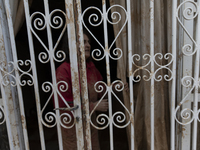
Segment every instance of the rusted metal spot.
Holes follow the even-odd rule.
[[[184,133],[186,130],[184,126],[182,128],[182,138],[186,138],[185,137],[186,134]]]
[[[134,128],[134,114],[131,114],[130,119],[130,121]]]
[[[105,0],[102,0],[102,5],[105,5]]]

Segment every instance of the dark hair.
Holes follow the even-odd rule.
[[[68,29],[66,29],[63,35],[61,42],[62,42],[61,49],[65,52],[66,56],[65,60],[66,62],[70,62],[69,59],[69,51],[68,40],[68,36],[67,32],[68,34],[67,30]]]
[[[66,56],[65,61],[69,63],[70,61],[69,53],[68,38],[67,30],[66,30],[63,35],[61,42],[62,46],[61,44],[61,49],[65,52]],[[89,32],[85,29],[83,29],[83,34],[87,35],[87,36],[91,42],[91,37]],[[91,56],[85,61],[91,61],[92,60]]]
[[[83,30],[83,34],[87,35],[87,36],[91,42],[91,36],[89,32],[84,28]]]
[[[83,30],[83,34],[85,34],[89,39],[91,43],[91,36],[89,32],[84,28]],[[92,58],[90,54],[90,57],[86,59],[87,62],[92,61]]]

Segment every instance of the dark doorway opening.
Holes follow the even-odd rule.
[[[27,122],[27,126],[28,134],[30,141],[30,150],[40,149],[40,142],[38,125],[37,112],[35,101],[35,97],[34,88],[29,86],[24,86],[22,90],[23,90],[24,103]],[[40,63],[37,57],[40,52],[44,48],[38,40],[33,35],[34,47],[35,51],[37,72],[39,77],[38,80],[40,88],[39,91],[40,92],[41,106],[44,106],[47,99],[49,95],[42,90],[42,84],[46,81],[51,82],[51,69],[49,63],[45,64]],[[30,59],[27,31],[26,26],[26,22],[24,22],[22,27],[16,37],[16,42],[18,53],[18,58],[22,60]],[[114,127],[114,131],[113,135],[114,139],[114,150],[128,150],[128,142],[125,128],[121,129]],[[46,138],[47,150],[49,149],[54,150],[58,150],[57,131],[56,127],[50,128],[44,127],[45,136]],[[100,145],[102,150],[110,150],[109,128],[99,131],[99,135]],[[104,44],[103,26],[101,24],[98,28],[90,26],[88,22],[86,24],[93,34],[98,37],[98,39],[103,46]],[[49,6],[51,11],[55,9],[60,9],[65,12],[65,8],[64,0],[49,0]],[[86,0],[82,0],[82,9],[83,11],[90,6],[94,6],[102,10],[102,1]],[[34,0],[30,9],[31,14],[34,12],[40,12],[44,13],[44,8],[43,1],[39,0]],[[96,66],[102,75],[105,82],[107,81],[106,74],[106,67],[105,58],[101,61],[94,61]],[[117,70],[117,61],[110,59],[111,77],[111,81],[115,81],[117,78],[116,74]],[[109,44],[114,38],[114,34],[112,25],[108,24],[108,36]],[[44,31],[38,32],[38,34],[44,42],[48,46],[47,36],[44,29]],[[119,103],[113,103],[113,111],[119,111],[119,110],[123,111],[123,109]],[[52,102],[46,107],[45,112],[52,111],[54,107]],[[92,49],[99,48],[99,44],[93,39],[92,43]],[[59,33],[52,30],[53,38],[57,38]],[[117,95],[123,100],[122,93],[120,93]],[[92,9],[86,16],[92,13],[96,13]],[[109,1],[107,0],[107,7],[109,7]],[[57,68],[61,63],[56,63]],[[111,48],[114,49],[115,45]],[[115,101],[114,98],[113,96],[113,101]],[[60,48],[59,44],[58,49]]]

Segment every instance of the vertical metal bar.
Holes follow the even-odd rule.
[[[5,110],[5,114],[4,115],[6,120],[6,124],[8,136],[10,150],[13,150],[20,149],[20,146],[23,147],[18,135],[19,135],[17,129],[17,119],[15,115],[16,110],[14,110],[13,99],[14,99],[12,96],[12,90],[10,86],[3,86],[3,74],[4,73],[0,72],[0,78],[1,82],[0,87],[1,85],[1,91],[4,109]],[[2,22],[7,21],[2,19],[4,19],[3,14],[5,11],[4,6],[2,0],[0,0],[0,7],[1,5],[0,12],[0,38],[2,43],[0,43],[0,52],[1,62],[5,64],[7,64],[7,59],[6,50],[8,51],[9,48],[8,47],[9,41],[7,41],[5,35],[6,37],[8,33],[7,33],[5,28],[8,27]],[[8,72],[8,68],[4,71]]]
[[[104,34],[104,39],[106,58],[106,68],[107,78],[108,94],[109,110],[109,118],[112,118],[112,103],[111,88],[111,84],[110,69],[109,54],[110,52],[108,44],[108,36],[107,21],[106,17],[107,19],[106,4],[106,0],[102,0],[103,17],[104,19],[103,18]],[[110,150],[113,150],[114,149],[113,138],[113,126],[112,121],[114,120],[110,120],[109,130],[110,134]]]
[[[187,124],[189,125],[182,125],[181,128],[181,136],[180,136],[182,140],[181,141],[181,148],[182,150],[186,150],[190,149],[191,145],[191,124]],[[181,72],[183,77],[188,76],[192,77],[193,68],[191,67],[193,64],[193,59],[194,57],[183,56],[182,58],[183,60],[182,64],[183,66],[183,71]],[[187,30],[191,37],[195,37],[193,36],[194,30],[194,19],[186,20],[187,19],[182,19],[184,17],[182,15],[182,18],[181,18],[184,26]],[[188,44],[193,45],[193,43],[187,35],[187,32],[186,34],[182,28],[182,34],[183,34],[180,40],[184,41],[181,43],[184,45]],[[191,105],[192,93],[190,98],[189,96],[188,98],[189,99],[182,104],[182,109],[188,108],[191,109]],[[190,90],[191,87],[187,87],[189,88],[182,88],[182,97],[185,97]],[[192,8],[194,4],[186,3],[183,6],[183,10],[187,9],[188,8]],[[190,117],[186,120],[187,119],[183,119],[184,123],[189,122],[189,120],[192,118]],[[181,0],[182,3],[183,0]],[[190,0],[192,1],[194,0]],[[190,114],[191,116],[191,113]]]
[[[193,110],[195,117],[194,117],[192,139],[192,150],[196,150],[197,148],[197,125],[198,121],[197,123],[198,113],[198,97],[199,81],[199,66],[200,60],[199,62],[200,54],[200,40],[199,42],[200,36],[199,38],[200,30],[200,26],[199,28],[200,22],[200,12],[198,11],[196,26],[196,31],[195,35],[196,37],[197,45],[195,45],[197,49],[196,54],[196,56],[194,66],[194,71],[195,87],[193,103]],[[200,0],[197,0],[197,6],[200,6]]]
[[[3,102],[4,106],[6,122],[7,131],[8,135],[9,143],[10,150],[13,150],[20,149],[19,137],[18,136],[17,131],[17,127],[16,129],[17,123],[15,122],[15,118],[12,116],[15,115],[10,113],[13,108],[13,106],[9,103],[12,101],[12,97],[10,96],[9,96],[11,92],[9,88],[4,87],[2,83],[1,84],[1,89]],[[0,73],[0,74],[0,78],[2,81],[3,77],[2,73]],[[14,124],[10,123],[14,121]],[[11,119],[13,120],[10,120]]]
[[[72,79],[72,83],[73,97],[74,105],[78,105],[81,106],[80,89],[79,84],[76,83],[79,81],[79,76],[77,58],[77,54],[76,37],[75,26],[74,15],[73,4],[73,0],[67,0],[65,1],[66,5],[66,7],[68,26],[67,25],[69,41],[70,57],[71,75]],[[77,118],[78,116],[80,120],[76,122],[76,127],[77,145],[77,149],[80,150],[84,150],[83,131],[82,122],[82,118],[81,107],[78,108],[81,108],[75,111],[75,115]]]
[[[178,57],[177,60],[177,66],[178,70],[177,75],[177,83],[176,81],[177,87],[177,91],[179,91],[176,96],[177,102],[176,100],[177,104],[181,102],[183,96],[182,89],[183,89],[182,87],[181,80],[182,76],[185,76],[182,74],[184,69],[183,67],[184,57]],[[174,149],[179,149],[181,148],[181,144],[182,140],[178,140],[183,138],[182,133],[180,133],[181,125],[178,124],[174,126],[175,130],[174,128],[175,135],[174,133],[174,141],[175,139],[174,146],[175,144]],[[177,37],[179,37],[178,40],[178,47],[182,47],[184,42],[183,38],[184,36],[184,32],[183,28],[179,28],[178,30]],[[180,12],[180,18],[182,23],[184,21],[183,16],[182,12],[181,14]],[[183,55],[182,54],[182,51],[178,51],[177,54],[179,56]],[[186,146],[185,148],[187,148],[184,150],[186,150],[190,149]],[[182,2],[183,1],[185,0],[179,0],[180,2],[181,4]],[[172,15],[177,15],[176,13],[174,14],[172,12]],[[183,10],[183,8],[181,8],[181,13]],[[171,113],[173,112],[170,112],[170,116],[172,115]],[[180,116],[178,116],[178,119],[180,119]],[[190,146],[190,144],[187,145]],[[190,126],[189,124],[188,126]],[[191,104],[191,101],[190,102]]]
[[[49,7],[48,0],[44,0],[44,4],[45,14],[46,18],[45,18],[47,22],[47,32],[49,50],[50,63],[52,74],[51,72],[52,78],[52,82],[54,87],[56,88],[57,83],[56,78],[55,69],[54,58],[53,60],[54,56],[53,45],[51,29],[49,22],[51,21],[50,18],[49,11]],[[60,118],[60,111],[56,111],[56,115],[57,119],[56,118],[57,123],[57,127],[58,137],[59,146],[60,150],[63,150],[63,144],[62,139],[61,128],[60,123],[58,118]],[[57,94],[54,94],[55,102],[55,107],[59,109],[58,98]],[[54,91],[56,91],[55,88]]]
[[[173,0],[172,9],[172,55],[174,56],[174,60],[173,64],[172,69],[173,74],[172,75],[173,77],[171,89],[171,137],[170,135],[171,139],[171,150],[174,150],[175,148],[175,116],[174,118],[175,112],[175,99],[176,93],[175,95],[176,91],[176,51],[177,51],[176,47],[177,41],[176,43],[177,35],[176,33],[177,27],[176,13],[177,7],[177,0]]]
[[[45,150],[46,149],[45,146],[44,134],[43,130],[43,126],[41,120],[42,116],[41,113],[40,98],[39,94],[39,90],[38,87],[39,89],[37,74],[35,58],[34,48],[33,44],[33,40],[30,28],[31,23],[30,18],[29,6],[28,1],[24,0],[24,2],[25,14],[27,27],[28,37],[29,44],[30,54],[32,65],[33,77],[35,82],[34,83],[34,87],[35,93],[36,103],[38,118],[38,122],[40,134],[41,146],[42,150]]]
[[[13,57],[13,61],[15,70],[16,80],[17,89],[20,103],[18,104],[20,104],[21,118],[23,130],[25,145],[26,150],[29,150],[30,149],[29,146],[28,136],[27,131],[25,115],[23,100],[22,92],[21,87],[19,82],[21,82],[17,79],[21,79],[19,77],[18,67],[17,67],[18,62],[16,49],[15,40],[14,34],[13,25],[11,14],[11,8],[10,10],[9,0],[5,0],[6,15],[7,15],[9,30],[10,37],[12,50]]]
[[[154,80],[153,76],[154,72],[154,61],[151,61],[151,145],[151,150],[154,150]],[[154,56],[154,0],[150,0],[150,50],[151,60]]]
[[[129,79],[130,95],[130,110],[131,116],[130,114],[131,118],[131,140],[130,138],[131,144],[131,148],[129,149],[134,150],[134,138],[135,140],[134,135],[134,99],[133,90],[134,92],[133,85],[133,81],[132,83],[133,75],[133,71],[132,58],[131,60],[132,56],[132,31],[131,20],[132,22],[131,17],[131,4],[130,0],[127,0],[127,4],[128,20],[128,47],[129,63]]]
[[[83,34],[82,19],[81,1],[82,0],[76,0],[77,17],[77,19],[76,21],[78,25],[78,37],[77,35],[79,42],[80,46],[79,47],[80,57],[79,61],[79,65],[80,69],[79,70],[81,78],[80,77],[81,89],[81,93],[83,109],[85,113],[85,114],[82,115],[85,117],[85,125],[86,123],[85,130],[85,137],[84,137],[86,142],[87,150],[91,150],[91,136],[90,123],[89,108],[89,104],[88,91],[87,84],[86,67],[85,57],[84,42]]]

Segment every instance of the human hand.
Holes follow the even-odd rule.
[[[100,111],[105,112],[108,110],[108,99],[103,99],[98,105],[96,108],[96,111]],[[97,105],[98,101],[94,103],[95,107]]]

